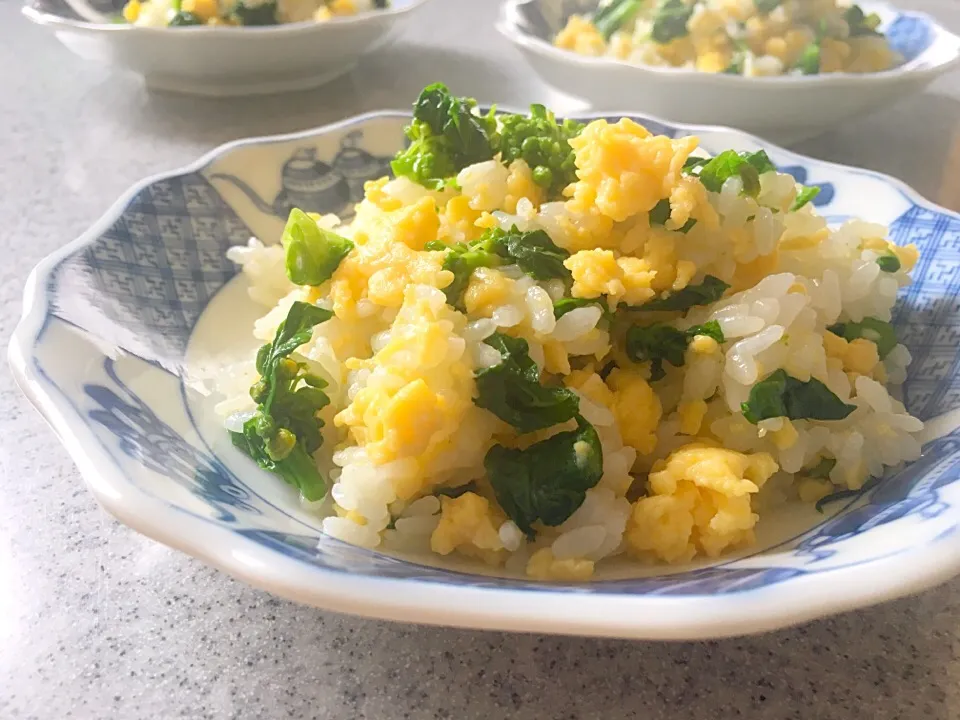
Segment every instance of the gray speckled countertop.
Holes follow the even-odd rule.
[[[832,720],[947,720],[960,718],[960,580],[914,598],[764,636],[704,643],[664,644],[512,635],[396,625],[333,615],[272,598],[122,527],[96,506],[68,456],[4,371],[0,375],[0,637],[0,718],[416,718],[580,718]],[[135,79],[79,62],[47,33],[20,18],[15,0],[2,0],[0,15],[0,249],[6,261],[0,266],[0,334],[8,338],[18,317],[23,279],[38,260],[88,227],[128,185],[147,175],[182,165],[220,143],[241,137],[302,129],[368,109],[404,106],[426,82],[443,78],[462,93],[514,105],[540,100],[565,111],[578,105],[541,87],[493,28],[495,0],[435,0],[429,13],[450,35],[412,27],[398,45],[364,61],[353,74],[318,92],[269,99],[222,101],[148,95]],[[935,201],[960,210],[960,72],[918,97],[800,146],[808,154],[887,172],[901,178]],[[954,30],[960,30],[960,0],[902,0],[940,16]]]

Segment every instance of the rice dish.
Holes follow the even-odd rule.
[[[704,155],[695,137],[656,137],[632,120],[559,121],[540,105],[527,115],[480,115],[473,103],[436,84],[422,91],[407,133],[410,143],[392,162],[395,177],[370,182],[351,222],[293,210],[280,244],[251,243],[229,251],[265,312],[251,330],[262,346],[256,357],[221,372],[221,413],[237,447],[300,491],[327,534],[367,548],[471,557],[491,568],[545,580],[587,581],[601,562],[618,555],[641,563],[681,563],[720,555],[751,545],[762,508],[781,501],[818,503],[918,457],[921,425],[889,391],[904,381],[910,356],[890,325],[892,307],[918,257],[916,247],[896,247],[884,227],[857,219],[830,228],[811,203],[817,192],[778,172],[764,152]]]
[[[881,18],[843,0],[603,0],[592,15],[572,15],[554,39],[554,46],[586,56],[607,57],[634,64],[694,69],[705,72],[752,76],[809,75],[838,72],[867,73],[887,70],[903,62],[879,29]]]
[[[142,27],[182,27],[203,25],[210,26],[262,26],[309,21],[324,22],[337,17],[344,17],[388,7],[390,0],[128,0],[122,10],[121,21]]]

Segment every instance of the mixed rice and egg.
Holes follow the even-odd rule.
[[[918,258],[916,248],[893,245],[884,227],[855,219],[833,229],[812,208],[816,191],[777,171],[764,152],[703,156],[696,137],[657,137],[630,119],[559,122],[540,105],[528,115],[480,115],[471,101],[454,97],[440,84],[424,89],[407,132],[411,144],[393,160],[394,177],[371,181],[351,223],[293,210],[279,246],[252,241],[229,252],[249,281],[251,297],[270,310],[252,328],[262,347],[256,357],[224,372],[220,411],[237,447],[299,490],[329,535],[370,548],[467,556],[493,567],[545,580],[587,581],[600,561],[619,555],[642,562],[681,563],[749,546],[763,506],[791,498],[810,504],[849,490],[918,455],[921,425],[887,389],[903,382],[910,357],[890,324],[892,306]]]
[[[635,64],[696,69],[700,71],[750,76],[807,75],[838,72],[865,73],[887,70],[902,62],[879,29],[881,19],[844,0],[602,0],[592,16],[573,15],[554,39],[554,46],[587,56],[607,57]]]
[[[323,22],[334,18],[354,15],[388,7],[390,0],[128,0],[121,11],[124,22],[143,27],[178,27],[204,25],[213,26],[260,26],[309,21]]]

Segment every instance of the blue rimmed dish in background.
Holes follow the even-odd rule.
[[[40,264],[28,280],[22,318],[9,349],[17,381],[62,439],[100,503],[130,527],[278,595],[327,609],[395,620],[483,628],[658,639],[695,639],[763,631],[921,591],[960,572],[960,309],[956,268],[960,259],[960,217],[934,206],[895,180],[870,172],[815,161],[775,147],[765,147],[780,169],[822,189],[815,201],[821,214],[834,221],[855,215],[888,225],[897,244],[917,243],[922,259],[893,319],[914,359],[903,394],[908,410],[928,424],[922,459],[821,514],[807,506],[788,507],[760,522],[757,547],[721,561],[661,570],[613,569],[589,584],[539,583],[527,579],[474,574],[459,565],[385,555],[328,538],[291,489],[255,467],[231,445],[212,409],[216,399],[204,382],[202,368],[224,362],[258,313],[224,251],[253,237],[277,238],[290,206],[348,217],[365,181],[385,174],[388,159],[403,146],[404,113],[375,113],[302,134],[242,141],[220,148],[188,168],[144,181],[122,197],[89,232]],[[706,151],[760,149],[760,140],[736,131],[684,126],[633,116],[651,130],[674,137],[696,133]]]
[[[572,14],[589,15],[597,6],[596,0],[506,0],[497,29],[520,50],[534,71],[554,88],[589,102],[596,109],[627,107],[685,123],[705,123],[735,127],[784,144],[800,141],[924,89],[931,81],[960,63],[960,39],[925,14],[900,11],[883,2],[861,2],[864,12],[874,13],[881,19],[880,29],[904,62],[887,71],[857,74],[839,73],[793,76],[750,77],[680,68],[633,64],[606,57],[588,57],[555,47],[552,41]]]
[[[220,97],[264,94],[318,87],[350,71],[364,54],[392,42],[403,23],[410,21],[429,0],[394,0],[388,8],[325,21],[249,27],[205,26],[171,28],[143,27],[122,23],[90,22],[90,13],[85,20],[73,7],[87,8],[89,4],[78,0],[33,0],[22,10],[28,19],[51,30],[60,42],[81,58],[139,74],[149,88],[180,93]],[[120,11],[115,4],[88,11]]]

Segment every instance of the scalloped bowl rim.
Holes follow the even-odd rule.
[[[392,6],[381,10],[370,11],[350,16],[335,17],[325,22],[305,21],[267,26],[197,26],[176,28],[178,36],[210,39],[210,35],[239,37],[248,35],[252,37],[278,36],[316,32],[325,32],[322,28],[345,27],[364,24],[373,20],[399,17],[417,9],[432,0],[408,0],[407,4],[399,7]],[[96,23],[68,18],[40,10],[30,5],[24,5],[21,9],[22,14],[37,25],[66,28],[89,34],[114,33],[122,32],[149,35],[168,32],[170,28],[137,26],[125,23],[110,24],[106,23]]]
[[[221,145],[187,166],[150,176],[131,187],[80,237],[44,258],[29,275],[24,292],[23,311],[8,348],[8,358],[17,384],[58,435],[98,502],[118,520],[143,535],[196,558],[244,582],[290,600],[346,614],[413,623],[482,629],[658,640],[700,640],[764,632],[887,601],[931,588],[960,574],[960,544],[942,540],[914,551],[897,553],[799,580],[805,592],[784,593],[778,586],[768,586],[728,595],[691,597],[572,593],[568,584],[555,591],[549,583],[535,588],[486,588],[418,578],[390,578],[337,572],[308,565],[279,553],[214,522],[184,512],[133,485],[97,441],[89,425],[61,398],[54,383],[33,367],[34,350],[49,316],[47,289],[53,271],[63,261],[99,238],[121,215],[139,193],[154,183],[198,171],[238,148],[315,138],[339,129],[386,117],[409,117],[409,111],[385,110],[358,115],[321,127],[288,134],[243,139]],[[829,169],[869,176],[894,186],[918,206],[960,219],[959,215],[931,203],[901,181],[876,172],[808,158],[741,131],[720,126],[676,123],[643,114],[644,119],[684,131],[727,132]],[[574,117],[637,116],[634,112],[570,114]]]
[[[516,45],[547,58],[580,68],[624,68],[641,74],[683,80],[698,79],[720,85],[818,85],[826,87],[851,86],[856,84],[886,82],[909,76],[933,77],[944,73],[960,64],[960,37],[943,26],[931,15],[921,12],[899,10],[890,3],[873,1],[867,4],[897,12],[903,16],[926,20],[937,34],[931,48],[938,42],[952,42],[953,56],[929,67],[910,67],[914,61],[883,71],[862,74],[841,72],[799,76],[791,75],[748,77],[733,74],[711,73],[685,68],[655,66],[629,63],[611,58],[585,56],[557,48],[541,37],[525,32],[518,23],[518,6],[531,0],[504,0],[496,27],[501,34]]]

